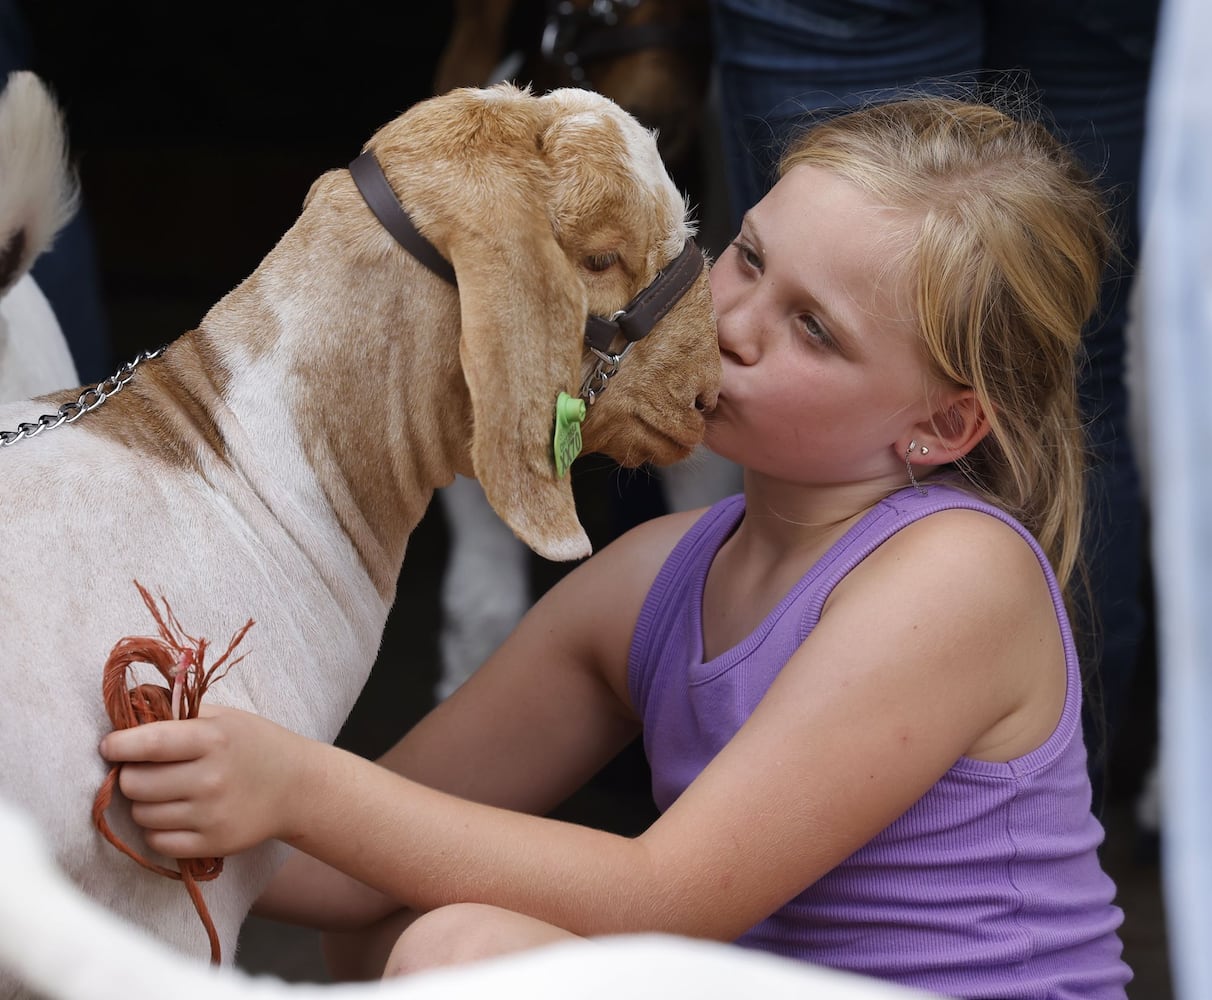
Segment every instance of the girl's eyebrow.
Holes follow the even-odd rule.
[[[753,217],[753,209],[744,212],[739,229],[739,232],[743,234],[746,233],[753,235],[756,228],[756,224]]]
[[[854,330],[849,324],[844,322],[828,308],[818,295],[808,288],[800,286],[800,293],[812,302],[812,311],[818,314],[825,327],[841,348],[845,344],[853,345],[855,341]],[[745,212],[742,218],[740,229],[741,234],[747,236],[755,245],[755,249],[762,250],[762,244],[759,227],[751,209]]]

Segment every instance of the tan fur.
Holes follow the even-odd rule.
[[[678,254],[689,231],[682,200],[660,163],[652,137],[605,98],[578,90],[539,97],[505,87],[457,92],[420,103],[369,140],[398,196],[459,274],[457,292],[399,247],[368,209],[345,168],[317,179],[296,222],[251,275],[105,403],[77,421],[0,450],[0,493],[9,512],[0,522],[0,681],[6,692],[6,718],[0,729],[0,791],[36,815],[61,861],[95,898],[190,952],[205,954],[202,930],[181,886],[142,872],[97,837],[88,810],[105,771],[95,749],[107,726],[100,695],[101,666],[118,638],[147,633],[151,625],[131,581],[135,578],[170,601],[186,630],[220,645],[250,616],[249,656],[207,697],[255,711],[314,739],[334,739],[373,665],[409,537],[436,490],[460,472],[479,476],[498,511],[524,541],[549,558],[575,558],[590,550],[566,478],[556,478],[551,448],[556,395],[577,394],[587,368],[583,337],[587,308],[606,313],[622,307]],[[586,448],[631,464],[680,460],[699,442],[719,384],[719,357],[705,273],[650,335],[636,346],[585,421]],[[205,892],[229,958],[239,925],[276,859],[269,847],[239,856]],[[77,397],[74,390],[36,401],[0,404],[0,427],[10,429]],[[584,267],[586,257],[617,254],[616,264],[599,275]],[[110,819],[126,836],[138,839],[119,807]]]
[[[221,343],[237,340],[253,357],[273,348],[276,318],[266,302],[312,282],[315,268],[341,275],[339,299],[302,305],[324,311],[311,321],[305,396],[293,402],[310,461],[321,472],[335,510],[384,591],[391,589],[406,538],[433,490],[461,470],[479,478],[496,510],[525,542],[550,559],[578,558],[589,552],[567,478],[555,478],[550,453],[555,398],[561,390],[575,396],[587,369],[581,335],[587,310],[607,315],[624,304],[676,255],[688,230],[664,174],[640,178],[629,163],[635,123],[600,112],[607,102],[582,91],[563,91],[540,99],[506,85],[487,91],[465,89],[421,104],[381,130],[370,143],[417,224],[454,265],[459,278],[458,295],[398,247],[367,210],[346,171],[335,171],[316,181],[301,218],[252,276],[213,308],[197,331],[176,344],[123,401],[90,419],[168,459],[189,460],[201,450],[224,451],[205,414],[207,392],[222,393]],[[637,345],[612,386],[591,409],[584,429],[587,451],[602,451],[625,465],[681,460],[700,439],[704,422],[695,401],[712,401],[718,374],[705,276],[651,337]],[[186,346],[196,356],[208,354],[210,376],[201,380],[179,361]],[[583,258],[618,253],[619,263],[602,275],[584,270]],[[370,372],[394,375],[368,395]],[[182,424],[203,440],[181,437]],[[382,461],[385,438],[394,461]]]

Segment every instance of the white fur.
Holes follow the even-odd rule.
[[[77,385],[78,377],[70,352],[52,309],[29,272],[37,257],[50,246],[56,234],[75,210],[77,193],[67,159],[59,111],[36,77],[27,72],[12,73],[0,97],[0,233],[5,237],[0,252],[5,252],[9,239],[20,240],[20,251],[14,252],[9,273],[0,274],[0,402],[19,399]]]
[[[84,896],[54,863],[31,819],[0,797],[0,844],[5,845],[6,875],[0,898],[0,968],[47,1000],[361,1000],[379,996],[404,1000],[469,1000],[486,996],[498,1000],[619,1000],[669,1000],[680,996],[704,1000],[805,1000],[927,1000],[928,995],[861,977],[784,960],[738,947],[659,935],[625,936],[558,945],[474,964],[376,983],[332,985],[290,984],[268,977],[253,977],[227,967],[213,968],[185,959]]]
[[[8,401],[41,395],[59,389],[77,386],[79,379],[69,348],[51,306],[32,277],[27,272],[0,300],[0,401]]]
[[[6,236],[23,230],[25,242],[15,274],[24,274],[62,226],[70,219],[76,208],[78,192],[67,162],[66,146],[60,112],[39,79],[28,71],[19,71],[10,74],[0,98],[0,232]],[[7,290],[15,280],[11,277],[0,289]]]

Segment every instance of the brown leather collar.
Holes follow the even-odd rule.
[[[418,230],[392,190],[374,154],[367,149],[349,164],[351,176],[371,211],[392,236],[421,263],[436,275],[457,288],[457,280],[454,268]]]
[[[602,354],[609,354],[612,343],[621,334],[630,344],[644,338],[691,286],[704,266],[703,255],[693,239],[687,239],[680,255],[622,309],[610,317],[589,315],[586,321],[585,338],[590,347]],[[354,181],[371,211],[397,242],[432,272],[457,288],[457,280],[453,267],[418,230],[392,190],[374,154],[367,149],[348,165]]]
[[[690,287],[703,269],[704,262],[702,253],[693,239],[687,239],[679,256],[621,310],[608,318],[592,315],[587,317],[585,337],[590,346],[606,354],[616,336],[621,334],[630,344],[646,336]]]

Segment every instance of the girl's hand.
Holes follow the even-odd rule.
[[[148,846],[170,858],[221,857],[239,852],[270,838],[283,836],[291,821],[287,806],[311,742],[256,715],[229,708],[209,706],[194,720],[154,722],[107,734],[100,744],[101,755],[111,762],[124,764],[119,777],[119,788],[132,802],[132,818],[143,828]]]

